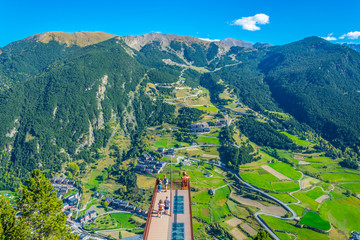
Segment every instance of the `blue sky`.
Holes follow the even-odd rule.
[[[235,38],[250,42],[267,42],[273,44],[284,44],[311,36],[318,36],[336,38],[336,42],[349,42],[360,43],[360,0],[326,1],[320,0],[282,1],[238,1],[230,0],[214,1],[210,0],[206,1],[145,1],[141,0],[133,1],[112,0],[82,1],[70,0],[56,1],[0,0],[1,21],[0,26],[0,46],[4,46],[13,41],[19,40],[34,34],[51,31],[75,32],[80,31],[102,31],[122,36],[133,35],[139,35],[151,32],[159,32],[169,34],[175,34],[214,39]]]

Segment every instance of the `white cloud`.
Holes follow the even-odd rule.
[[[326,37],[321,37],[324,39],[328,41],[333,41],[337,40],[337,38],[332,36],[334,34],[332,33],[330,34]]]
[[[205,41],[215,42],[220,41],[220,39],[216,39],[202,38],[198,38]]]
[[[341,39],[347,38],[350,39],[358,39],[360,36],[360,31],[355,31],[351,32],[347,32],[349,33],[343,35],[340,37],[338,38]]]
[[[247,17],[243,17],[240,19],[235,20],[232,24],[232,25],[236,25],[241,26],[244,30],[255,31],[260,30],[260,27],[256,25],[260,25],[267,24],[269,23],[269,16],[265,14],[261,13],[253,16]]]

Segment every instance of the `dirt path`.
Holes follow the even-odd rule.
[[[327,194],[323,195],[319,197],[315,200],[316,202],[321,203],[325,200],[331,197],[328,196],[330,195],[325,195]]]
[[[278,216],[280,217],[285,215],[287,212],[283,207],[277,206],[266,206],[261,203],[258,201],[253,200],[236,195],[232,193],[230,194],[230,198],[231,198],[245,205],[256,207],[260,209],[264,212],[267,213]]]
[[[244,224],[241,224],[241,228],[242,228],[251,236],[253,236],[257,234],[257,231],[251,227],[251,226],[246,223],[242,223]]]
[[[284,175],[280,173],[274,169],[267,165],[262,165],[261,167],[268,172],[276,177],[280,180],[291,180],[291,179]]]
[[[242,220],[239,219],[235,217],[226,221],[225,222],[226,224],[232,227],[235,227],[242,223]]]
[[[228,232],[237,240],[243,240],[249,238],[237,228],[234,228],[230,231]]]

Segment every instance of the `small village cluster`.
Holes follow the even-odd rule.
[[[210,129],[209,124],[205,122],[206,123],[197,123],[191,124],[190,129],[191,133],[195,134],[202,133],[210,133]]]
[[[80,196],[78,192],[75,193],[68,196],[63,199],[62,211],[67,215],[68,219],[71,218],[73,213],[76,208],[77,203],[78,204]]]
[[[210,128],[211,128],[208,123],[204,122],[205,123],[197,123],[191,124],[190,129],[191,133],[195,134],[210,133]],[[216,127],[223,127],[227,125],[227,124],[226,120],[220,120],[216,123]]]
[[[166,164],[165,162],[160,162],[158,161],[156,156],[151,155],[150,153],[147,153],[139,157],[139,161],[140,163],[136,165],[135,170],[137,173],[142,174],[159,174],[165,168]],[[166,152],[168,153],[170,149],[167,151]],[[164,152],[165,154],[165,149]]]
[[[52,191],[56,191],[57,195],[57,197],[59,200],[63,198],[64,195],[68,193],[68,190],[75,187],[76,185],[75,181],[73,180],[58,178],[51,178],[50,180],[52,185],[54,187]]]

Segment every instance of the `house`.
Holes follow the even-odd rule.
[[[114,197],[106,197],[104,201],[105,201],[109,204],[111,204],[114,199],[112,198]]]
[[[174,156],[175,154],[175,150],[171,148],[172,149],[169,149],[163,154],[169,156]]]
[[[142,209],[141,213],[143,216],[147,216],[148,212],[149,211],[143,210]]]
[[[72,198],[67,201],[67,202],[70,206],[74,206],[78,203],[78,199],[76,198]]]
[[[207,178],[214,176],[209,172],[205,172],[204,175],[205,177],[209,177]]]
[[[73,187],[75,187],[76,184],[74,180],[69,180],[67,184]]]
[[[56,181],[56,178],[51,178],[50,180],[53,185]]]
[[[146,168],[147,166],[143,164],[138,164],[137,166],[136,164],[135,171],[140,172],[145,172],[146,170]]]
[[[84,223],[85,221],[85,216],[82,216],[78,218],[78,220],[80,223]]]
[[[80,234],[78,239],[81,240],[88,240],[89,238],[89,236],[83,233]]]
[[[157,150],[157,152],[162,153],[166,152],[165,151],[165,148],[161,147],[160,146]]]
[[[208,191],[208,194],[213,195],[215,195],[215,190],[211,189]]]
[[[219,120],[216,125],[218,127],[222,127],[227,125],[226,120]]]
[[[125,208],[130,211],[135,211],[136,207],[132,205],[129,205]]]
[[[89,212],[88,213],[90,219],[96,218],[96,214],[97,215],[95,210],[93,210]]]
[[[71,208],[71,207],[68,203],[64,203],[62,206],[62,210],[64,211]]]
[[[137,207],[136,206],[135,213],[137,213],[141,214],[142,210],[143,209],[141,209]]]
[[[120,203],[119,206],[119,207],[123,208],[127,208],[129,206],[129,202],[125,201],[124,201]]]
[[[72,217],[73,212],[69,211],[71,210],[67,210],[63,212],[67,215],[67,217],[68,219]]]

